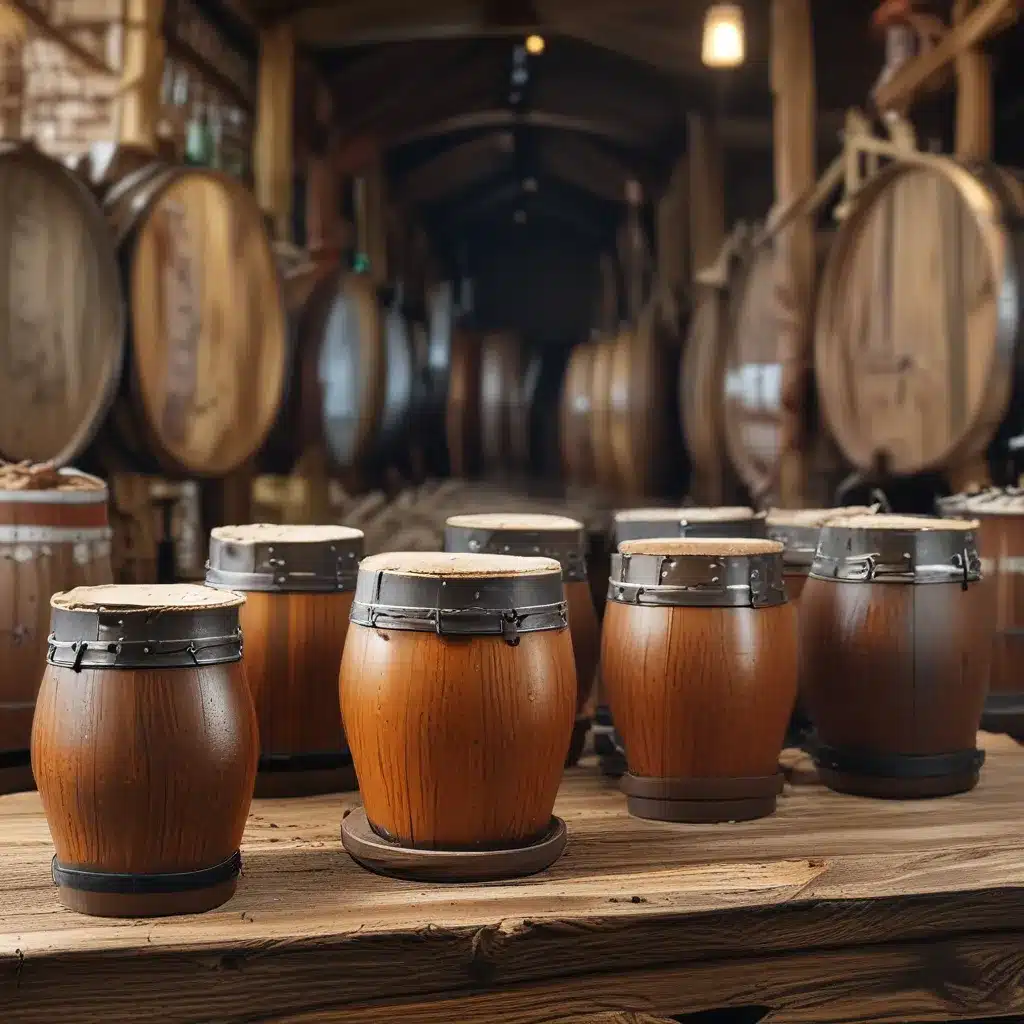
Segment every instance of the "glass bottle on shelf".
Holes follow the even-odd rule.
[[[197,104],[189,121],[186,134],[185,163],[192,166],[210,167],[213,163],[214,155],[214,141],[206,106],[202,104]]]

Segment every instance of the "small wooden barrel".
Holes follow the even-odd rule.
[[[361,563],[340,676],[342,711],[366,813],[351,813],[343,822],[344,845],[364,865],[383,872],[423,878],[472,879],[529,874],[553,863],[564,844],[564,827],[551,817],[576,709],[576,680],[560,564],[552,559],[476,554],[394,553],[369,557]]]
[[[602,640],[602,676],[628,755],[629,770],[621,782],[632,815],[660,820],[698,822],[750,820],[773,813],[783,782],[777,765],[796,692],[797,650],[795,609],[788,603],[783,582],[782,544],[753,538],[628,540],[613,558]]]
[[[994,603],[995,631],[989,688],[981,727],[989,731],[1005,733],[1024,741],[1024,489],[1009,488],[993,490],[962,500],[961,512],[978,522],[978,544],[982,566],[982,588],[991,591],[990,600]]]
[[[801,687],[818,735],[817,759],[822,780],[833,790],[867,796],[904,798],[946,795],[971,789],[977,782],[984,755],[974,747],[987,685],[994,631],[988,592],[980,586],[981,564],[975,544],[976,521],[881,515],[835,519],[822,528],[818,550],[800,601]]]
[[[223,904],[234,893],[240,868],[239,848],[250,805],[258,752],[257,722],[241,659],[242,643],[238,612],[245,598],[198,585],[83,587],[52,598],[52,634],[32,731],[32,764],[56,852],[52,871],[61,902],[72,910],[100,916],[138,917],[201,912]]]
[[[33,788],[29,747],[36,696],[45,666],[50,619],[49,598],[54,592],[79,586],[112,582],[107,487],[100,479],[69,469],[58,471],[46,466],[7,465],[0,468],[0,685],[0,793]]]
[[[848,506],[828,509],[772,509],[767,513],[766,526],[768,537],[783,544],[783,569],[787,596],[795,603],[799,601],[814,559],[822,526],[833,519],[855,515],[869,515],[877,512],[877,506]],[[800,745],[806,742],[813,725],[798,694],[787,735],[787,745]]]
[[[355,777],[341,721],[337,681],[359,561],[363,553],[363,532],[342,526],[257,525],[218,527],[211,532],[206,586],[247,594],[239,616],[245,640],[246,672],[259,721],[260,753],[255,792],[256,797],[299,796],[355,789]]]
[[[123,298],[113,243],[99,207],[82,182],[70,170],[28,145],[0,143],[0,369],[4,382],[4,400],[0,408],[0,454],[8,459],[64,464],[79,457],[97,432],[116,394],[121,376],[124,347]]]
[[[576,720],[566,762],[567,767],[576,765],[592,722],[587,706],[593,686],[598,657],[599,627],[588,580],[586,557],[586,537],[583,524],[570,518],[548,515],[496,513],[452,516],[446,522],[445,551],[482,553],[553,558],[561,564],[577,677]]]
[[[831,520],[857,515],[871,515],[877,512],[877,506],[848,506],[826,509],[771,509],[766,515],[766,529],[768,537],[783,544],[783,561],[786,590],[791,601],[798,601],[805,585],[817,549],[821,528]]]
[[[619,543],[629,540],[674,537],[726,538],[731,537],[764,537],[766,513],[743,507],[725,507],[709,508],[694,507],[690,508],[665,508],[631,509],[616,512],[614,516],[615,539]]]
[[[260,209],[251,192],[231,176],[208,170],[151,163],[127,175],[104,195],[104,207],[121,252],[130,309],[128,379],[113,419],[117,440],[144,472],[154,468],[173,476],[220,476],[242,465],[260,449],[277,417],[288,359],[288,342],[283,300],[275,261]]]

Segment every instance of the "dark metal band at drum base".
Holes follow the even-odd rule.
[[[784,545],[783,560],[785,572],[792,575],[806,575],[813,563],[817,548],[821,528],[817,526],[776,525],[767,527],[767,535],[769,539],[777,541]]]
[[[411,577],[385,571],[360,572],[350,618],[352,623],[371,628],[431,632],[441,636],[501,636],[512,646],[518,645],[521,633],[564,629],[568,626],[567,609],[561,575],[554,572],[522,577]]]
[[[985,752],[977,749],[960,751],[938,755],[919,755],[879,754],[871,752],[841,749],[819,744],[812,750],[819,767],[840,773],[886,779],[924,779],[969,774],[980,770],[985,760]]]
[[[562,582],[585,582],[587,578],[585,535],[582,529],[531,531],[508,529],[491,529],[448,525],[445,531],[445,551],[451,552],[486,553],[530,557],[546,557],[558,561],[562,568]]]
[[[685,509],[679,520],[636,520],[614,521],[614,537],[616,546],[624,541],[669,538],[730,539],[735,538],[766,538],[766,513],[761,513],[751,518],[735,520],[692,522],[685,521]]]
[[[990,693],[986,699],[981,720],[981,728],[987,731],[1006,734],[1017,739],[1024,739],[1024,692],[1017,693]]]
[[[31,762],[30,753],[30,749],[16,749],[14,750],[0,750],[0,770],[15,768],[23,768],[29,766]]]
[[[237,878],[241,871],[241,854],[237,851],[226,860],[210,868],[189,872],[150,874],[134,874],[99,872],[64,866],[54,856],[51,865],[51,874],[55,885],[83,892],[125,895],[151,895],[183,893],[211,888]]]
[[[721,556],[613,554],[607,598],[611,602],[648,606],[677,607],[744,607],[763,608],[787,603],[781,554]]]
[[[311,543],[282,542],[270,543],[243,543],[211,537],[209,559],[206,565],[206,586],[240,592],[349,592],[355,589],[359,561],[363,553],[363,537]]]
[[[810,573],[811,578],[852,583],[909,583],[913,584],[958,583],[964,587],[981,579],[981,563],[973,530],[892,530],[827,526],[821,529],[818,549]]]
[[[235,662],[242,658],[242,633],[239,625],[238,607],[197,609],[177,611],[155,609],[77,610],[53,609],[52,631],[48,639],[48,664],[79,670],[92,668],[151,669],[170,667],[195,667]]]
[[[261,755],[258,760],[258,771],[269,773],[288,773],[308,771],[329,771],[352,766],[352,756],[348,750],[289,754],[269,754]]]

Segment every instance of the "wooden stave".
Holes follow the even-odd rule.
[[[5,772],[0,766],[0,793],[33,787],[27,758],[35,703],[46,661],[50,620],[49,599],[52,593],[80,586],[112,583],[108,491],[105,485],[88,492],[36,491],[0,491],[0,547],[10,543],[13,551],[0,559],[0,620],[11,625],[0,630],[0,657],[3,663],[2,690],[8,708],[0,713],[0,753],[12,758],[15,752],[23,751],[20,764]],[[15,538],[24,527],[38,531],[38,539]],[[14,557],[14,543],[31,557]],[[74,530],[81,537],[77,541],[64,536],[66,530]]]
[[[844,457],[861,471],[877,472],[876,460],[859,439],[852,442],[842,419],[836,364],[840,358],[829,336],[836,303],[836,282],[844,279],[842,260],[857,237],[850,238],[852,226],[865,216],[870,201],[878,198],[903,173],[923,168],[931,170],[952,186],[961,206],[970,209],[988,255],[988,271],[994,264],[1002,266],[1001,294],[1020,293],[1018,271],[1024,259],[1024,230],[1018,226],[1024,210],[1024,184],[1012,171],[993,165],[969,166],[950,158],[915,153],[911,159],[890,165],[865,182],[849,215],[839,230],[820,278],[813,348],[815,384],[822,418]],[[1024,422],[1021,401],[1024,397],[1024,318],[1020,304],[1007,318],[1004,304],[997,300],[998,330],[987,386],[971,424],[962,431],[959,438],[936,456],[885,466],[893,474],[908,475],[966,464],[982,456],[990,441],[1007,429],[1007,415]],[[1011,258],[1001,263],[998,253],[1009,252]],[[1020,430],[1016,422],[1010,432]]]
[[[451,366],[445,406],[445,436],[451,473],[454,477],[472,477],[480,471],[481,459],[481,338],[462,326],[453,333]]]
[[[529,410],[524,401],[523,391],[525,364],[520,339],[510,331],[485,334],[481,343],[481,374],[480,397],[481,421],[481,446],[485,472],[495,474],[510,470],[517,472],[526,471],[529,459]]]
[[[218,182],[230,195],[246,197],[256,215],[248,224],[249,237],[259,223],[259,237],[264,239],[269,266],[276,267],[263,219],[250,192],[240,182],[223,172],[186,166],[169,165],[152,159],[134,167],[102,195],[103,208],[117,244],[125,288],[131,306],[134,247],[149,212],[168,190],[189,176],[200,176]],[[248,446],[248,454],[214,466],[189,465],[182,462],[167,448],[146,412],[136,365],[132,319],[130,314],[126,321],[127,345],[125,381],[112,409],[105,440],[127,456],[134,467],[144,472],[161,472],[173,477],[219,476],[236,469],[258,453],[274,428],[277,414],[268,416]],[[284,293],[276,271],[273,276],[276,302],[281,312],[281,352],[270,391],[277,396],[274,408],[279,411],[283,400],[288,363],[288,331]]]
[[[61,182],[76,199],[79,210],[88,228],[100,266],[100,273],[107,287],[110,315],[115,319],[110,334],[117,338],[115,356],[111,359],[110,372],[104,376],[102,386],[97,389],[92,407],[83,425],[59,451],[48,453],[32,451],[3,451],[0,456],[11,461],[26,459],[51,462],[62,466],[79,457],[101,433],[104,423],[114,404],[121,385],[126,353],[125,337],[127,322],[126,306],[116,252],[110,241],[108,225],[98,204],[87,186],[78,175],[61,163],[46,156],[29,143],[0,141],[0,162],[6,157],[15,157],[45,167],[47,172],[58,175]]]
[[[604,340],[596,343],[592,366],[591,389],[591,416],[596,486],[613,493],[618,487],[618,466],[615,460],[611,437],[611,419],[612,413],[610,401],[611,377],[615,340]]]
[[[593,343],[583,343],[574,347],[571,353],[564,380],[561,398],[560,443],[563,470],[571,483],[586,486],[594,482],[594,455],[592,445],[590,390],[594,349]]]

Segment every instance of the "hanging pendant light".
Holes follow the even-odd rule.
[[[743,13],[739,4],[729,3],[714,3],[709,8],[705,17],[702,50],[702,60],[706,66],[714,68],[729,68],[741,65],[745,59],[745,37]]]

